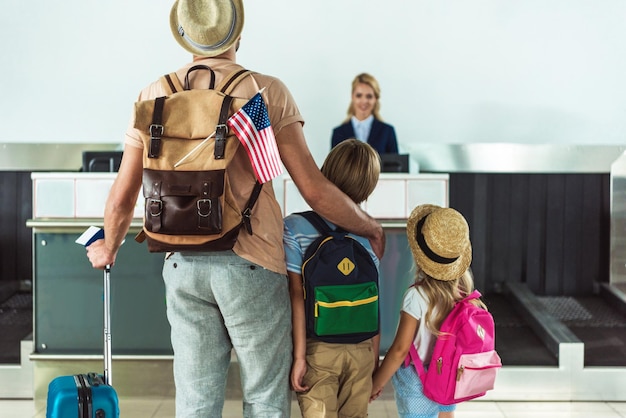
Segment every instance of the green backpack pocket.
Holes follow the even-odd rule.
[[[345,285],[316,286],[314,290],[315,306],[315,333],[320,336],[374,332],[378,330],[378,288],[375,282],[362,283]]]

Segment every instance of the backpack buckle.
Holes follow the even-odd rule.
[[[149,199],[149,205],[148,205],[150,210],[149,212],[151,217],[156,217],[161,215],[162,211],[163,204],[162,200],[156,199]]]
[[[149,158],[156,158],[160,155],[160,151],[161,139],[164,130],[163,125],[157,124],[151,124],[149,128],[150,134],[150,147],[148,155]]]
[[[211,199],[199,199],[197,202],[198,215],[201,217],[209,217],[212,211],[212,203]]]
[[[249,235],[253,235],[251,224],[251,208],[246,208],[242,213],[242,220],[245,227]]]
[[[163,129],[163,125],[157,124],[151,124],[149,129],[150,131],[151,139],[159,139],[162,137],[164,128]]]

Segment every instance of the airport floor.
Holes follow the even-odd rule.
[[[476,400],[459,404],[454,418],[626,418],[626,402],[497,402]],[[120,398],[121,418],[174,418],[174,398]],[[31,400],[0,400],[0,418],[45,418],[45,405],[40,405]],[[394,418],[398,417],[391,387],[387,387],[382,396],[371,404],[369,410],[369,418]],[[235,418],[242,417],[242,408],[240,400],[227,400],[222,418]],[[301,416],[295,399],[292,403],[292,418],[297,418]]]

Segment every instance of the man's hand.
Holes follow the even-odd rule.
[[[383,258],[386,243],[386,239],[382,225],[378,234],[374,237],[369,239],[369,241],[372,247],[373,252],[375,253],[379,260]]]
[[[88,258],[94,268],[103,270],[107,265],[112,266],[114,265],[116,254],[111,254],[106,248],[104,238],[99,240],[95,241],[86,248]]]

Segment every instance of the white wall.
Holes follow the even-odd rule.
[[[246,23],[238,61],[247,68],[279,76],[292,91],[306,119],[305,133],[316,160],[321,162],[329,148],[330,130],[344,118],[349,101],[351,79],[362,70],[377,76],[382,88],[382,117],[395,126],[401,145],[416,141],[427,143],[491,142],[578,144],[622,144],[626,139],[626,48],[622,47],[626,34],[626,2],[622,0],[378,0],[246,0]],[[66,0],[62,2],[8,0],[0,17],[2,98],[0,102],[0,142],[120,142],[136,95],[146,83],[174,69],[191,58],[173,41],[168,25],[170,2],[155,0]]]

